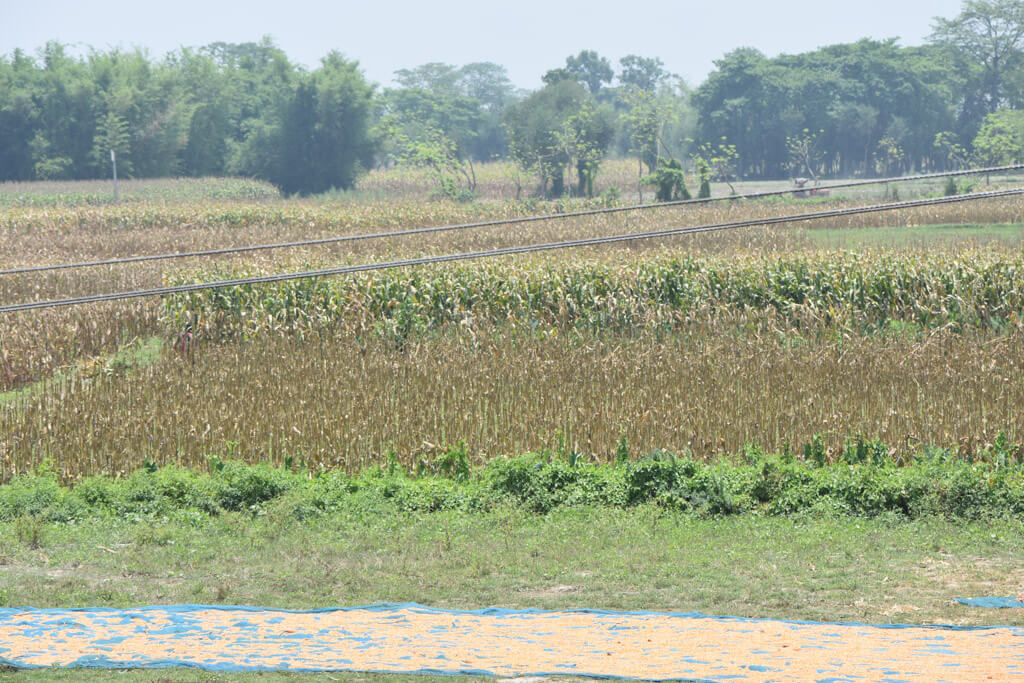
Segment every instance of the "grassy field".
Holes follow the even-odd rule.
[[[632,459],[663,449],[711,465],[745,462],[754,446],[802,462],[840,462],[852,443],[881,443],[871,455],[909,471],[918,458],[938,452],[976,479],[1018,493],[1023,420],[1024,200],[1013,198],[545,255],[164,299],[11,315],[0,326],[0,482],[41,469],[87,495],[89,475],[123,478],[169,463],[207,472],[227,460],[349,472],[435,463],[457,446],[474,467],[528,451],[557,452],[588,463],[616,461],[627,443]],[[746,508],[745,514],[683,513],[665,502],[624,508],[585,500],[540,512],[526,504],[415,511],[391,503],[351,501],[315,519],[297,519],[294,497],[242,511],[91,515],[62,521],[24,506],[0,523],[0,604],[50,606],[201,602],[293,607],[412,601],[443,607],[587,607],[689,611],[775,618],[957,624],[1023,623],[1017,613],[974,612],[949,603],[954,596],[1015,595],[1024,587],[1024,528],[1006,500],[983,514],[949,507],[919,515],[853,505],[830,511]],[[299,200],[169,184],[142,185],[122,205],[104,205],[100,187],[0,188],[0,263],[8,267],[467,222],[599,206],[601,201],[517,202],[509,168],[481,168],[482,200],[468,205],[431,202],[422,178],[390,172],[370,174],[355,194]],[[881,200],[883,188],[813,200],[744,201],[537,223],[202,261],[174,261],[0,279],[0,302],[14,302],[201,280],[772,216]],[[609,165],[599,182],[626,185],[636,168]],[[41,671],[18,678],[70,681],[69,675]],[[191,672],[169,672],[167,680],[193,680]],[[939,497],[964,488],[958,478]],[[0,501],[21,496],[15,483]],[[935,193],[924,185],[900,195]]]
[[[451,514],[405,515],[368,510],[300,524],[287,517],[230,514],[201,523],[101,521],[72,526],[42,526],[38,546],[19,540],[17,524],[0,524],[0,596],[5,604],[44,606],[94,605],[123,606],[182,603],[247,604],[293,608],[409,600],[438,607],[473,608],[488,605],[553,609],[601,606],[606,609],[695,611],[755,617],[914,624],[1023,625],[1020,612],[972,610],[950,603],[955,596],[1014,594],[1023,583],[1024,530],[1018,520],[990,522],[906,521],[891,519],[738,518],[711,520],[668,514],[656,508],[619,512],[583,508],[537,517],[512,510],[484,515]],[[291,676],[283,674],[223,675],[180,670],[132,673],[131,681],[421,680],[415,677],[342,674]],[[122,672],[20,672],[15,681],[123,680]]]
[[[808,236],[815,245],[825,248],[852,249],[879,249],[934,246],[938,245],[971,247],[978,246],[1003,245],[1019,248],[1024,240],[1024,224],[952,224],[944,225],[908,226],[884,229],[875,228],[845,229],[820,228],[808,230]]]
[[[240,178],[178,178],[174,179],[120,179],[119,184],[119,201],[128,203],[145,202],[178,202],[192,200],[232,200],[249,202],[280,198],[280,192],[270,184],[255,180]],[[113,182],[109,180],[91,180],[87,181],[45,181],[0,183],[0,207],[50,207],[96,205],[107,205],[114,202]]]
[[[489,606],[552,609],[594,607],[617,610],[697,611],[751,617],[885,623],[1024,624],[1022,613],[974,610],[951,603],[954,597],[1015,594],[1024,581],[1020,560],[1024,545],[1020,521],[952,522],[934,520],[783,518],[740,517],[717,520],[678,515],[653,507],[622,511],[587,508],[558,510],[540,518],[515,509],[472,515],[453,513],[401,514],[371,507],[299,524],[289,515],[230,514],[185,525],[180,520],[135,522],[113,520],[42,526],[37,540],[16,523],[0,525],[5,541],[1,569],[4,604],[49,607],[74,605],[107,606],[196,603],[298,608],[408,601],[456,610]]]

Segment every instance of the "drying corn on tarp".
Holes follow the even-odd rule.
[[[587,610],[554,612],[505,610],[447,611],[410,604],[381,604],[366,607],[304,611],[193,605],[116,609],[0,609],[0,662],[15,668],[60,667],[146,668],[190,667],[216,671],[344,671],[489,675],[497,676],[576,675],[600,678],[722,680],[945,680],[1024,679],[1024,627],[981,628],[893,626],[811,623],[712,617],[697,614],[623,613]]]

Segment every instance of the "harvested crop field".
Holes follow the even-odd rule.
[[[1009,227],[1000,240],[981,242],[966,224],[1024,224],[1024,201],[1011,197],[858,216],[472,263],[378,272],[9,315],[0,337],[2,397],[0,477],[6,479],[51,461],[64,478],[131,472],[146,463],[200,466],[211,456],[358,470],[391,457],[408,464],[432,450],[464,442],[474,462],[539,449],[561,440],[588,460],[608,460],[623,439],[641,453],[660,448],[704,459],[735,456],[749,444],[775,452],[817,442],[836,453],[847,438],[881,439],[904,461],[928,445],[971,457],[996,441],[1021,434],[1021,315],[1024,311],[1024,267]],[[135,201],[116,207],[82,205],[4,209],[0,245],[10,266],[109,258],[114,255],[160,253],[517,217],[530,207],[505,204],[248,203],[199,198],[188,204]],[[739,201],[460,230],[207,259],[186,259],[5,276],[0,281],[4,301],[42,299],[507,246],[821,210],[795,201]],[[899,234],[905,227],[923,238],[881,248],[872,233]],[[843,247],[830,247],[820,239],[847,235]],[[854,206],[856,201],[835,196],[826,206]]]

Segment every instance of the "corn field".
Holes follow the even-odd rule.
[[[587,263],[551,262],[545,258],[366,272],[342,278],[305,279],[179,294],[164,300],[165,319],[177,326],[189,325],[207,337],[254,333],[263,329],[302,332],[321,327],[341,327],[362,332],[384,323],[390,328],[434,329],[451,322],[471,326],[505,323],[627,332],[676,325],[718,314],[747,311],[776,313],[781,324],[798,329],[813,325],[841,325],[852,329],[875,328],[897,321],[931,328],[947,324],[968,327],[1000,328],[1018,325],[1024,306],[1024,256],[970,251],[958,254],[890,254],[843,252],[774,259],[751,257],[656,258],[632,256]],[[171,284],[252,276],[253,271],[236,269],[184,275]]]
[[[271,462],[302,461],[314,468],[339,467],[355,470],[395,458],[404,463],[462,441],[477,460],[554,446],[559,438],[590,459],[608,460],[623,437],[639,453],[660,447],[709,459],[739,452],[747,442],[769,449],[795,449],[821,433],[828,447],[838,450],[846,437],[860,434],[913,451],[922,444],[939,444],[968,454],[990,443],[1004,430],[1016,438],[1024,434],[1024,357],[1020,352],[1024,334],[1019,329],[1000,336],[937,329],[924,334],[845,337],[803,336],[775,331],[778,321],[769,316],[755,324],[748,318],[695,324],[669,334],[632,337],[498,331],[454,331],[397,347],[387,340],[341,332],[310,335],[270,335],[195,348],[188,354],[165,353],[155,364],[126,373],[112,366],[49,384],[38,393],[0,408],[0,464],[4,478],[31,469],[48,458],[66,479],[102,472],[119,475],[148,462],[204,468],[209,456]]]
[[[1023,435],[1024,238],[985,242],[966,236],[837,249],[821,246],[815,231],[882,230],[896,235],[901,227],[1024,223],[1024,200],[1012,198],[658,240],[457,265],[387,271],[5,316],[0,331],[0,450],[0,481],[50,460],[65,478],[129,472],[147,462],[203,467],[210,456],[355,469],[394,458],[404,462],[462,441],[478,461],[566,441],[590,459],[606,459],[623,438],[638,452],[663,447],[710,459],[735,454],[748,442],[770,449],[795,449],[819,433],[831,449],[855,434],[900,445],[893,457],[926,443],[973,453],[1003,432]],[[270,197],[254,202],[219,198],[178,201],[139,200],[118,205],[7,205],[0,209],[0,263],[4,268],[489,220],[596,206],[588,202],[443,204],[418,201],[286,201]],[[0,277],[0,302],[17,302],[261,274],[763,217],[809,210],[799,202],[741,201],[255,253],[203,261],[180,260]],[[857,204],[834,196],[813,209]]]

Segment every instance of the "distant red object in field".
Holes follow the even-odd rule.
[[[188,357],[191,359],[193,350],[193,333],[191,325],[187,325],[178,337],[174,344],[173,348],[179,353]]]
[[[830,196],[830,190],[814,187],[804,189],[810,179],[801,177],[802,178],[795,178],[794,183],[798,189],[794,194],[794,197],[801,198],[820,196]]]

